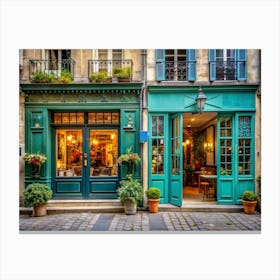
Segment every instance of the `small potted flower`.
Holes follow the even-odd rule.
[[[31,164],[32,173],[32,177],[35,178],[40,178],[40,169],[42,165],[46,162],[47,158],[44,154],[38,153],[25,153],[24,157],[23,158],[30,166]]]
[[[44,216],[47,214],[47,203],[49,199],[51,199],[52,195],[52,191],[47,185],[38,183],[33,183],[28,185],[26,189],[24,191],[24,201],[27,206],[33,207],[33,216],[37,217]]]
[[[132,145],[131,147],[127,149],[127,153],[120,155],[120,156],[117,161],[120,165],[123,165],[127,167],[127,174],[133,174],[135,169],[135,165],[139,164],[141,161],[141,159],[138,153],[133,153],[132,150]]]

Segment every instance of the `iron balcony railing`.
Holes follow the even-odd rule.
[[[132,81],[133,69],[133,63],[131,59],[128,59],[124,60],[88,60],[88,78],[90,79],[91,74],[95,73],[106,72],[108,77],[112,77],[114,68],[130,68],[130,74],[129,78],[130,82]]]
[[[49,74],[52,73],[56,76],[54,77],[59,77],[61,73],[61,70],[66,70],[70,72],[71,74],[72,79],[74,79],[74,68],[75,62],[73,59],[69,58],[68,59],[54,60],[30,60],[29,63],[29,77],[31,81],[33,78],[34,73],[39,72],[45,73]]]
[[[217,61],[209,61],[209,68],[211,72],[214,67],[216,74],[215,80],[238,80],[237,71],[237,67],[240,66],[240,69],[245,69],[245,67],[246,61],[229,60],[227,61],[219,61],[215,60]]]
[[[176,62],[178,61],[174,61],[170,62],[165,62],[165,80],[168,81],[187,81],[188,79],[188,61],[182,61]]]

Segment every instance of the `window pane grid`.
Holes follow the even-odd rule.
[[[227,117],[225,118],[221,118],[220,121],[220,174],[225,176],[227,175],[231,175],[232,173],[232,138],[231,140],[232,134],[232,119],[231,117]]]
[[[251,123],[252,119],[251,116],[240,116],[238,120],[238,134],[239,138],[238,143],[238,174],[241,175],[250,175],[251,173],[251,167],[250,160],[252,148],[251,150],[252,125]]]
[[[152,119],[152,162],[151,164],[152,174],[163,174],[164,172],[164,116],[153,116]]]

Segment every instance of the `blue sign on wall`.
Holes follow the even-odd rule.
[[[148,141],[148,131],[140,131],[140,143],[143,143]]]

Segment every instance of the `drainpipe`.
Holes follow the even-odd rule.
[[[143,129],[143,108],[145,107],[146,109],[146,105],[145,106],[142,105],[146,104],[146,72],[147,69],[146,64],[147,50],[142,48],[141,53],[142,61],[141,59],[142,72],[142,86],[140,94],[140,131],[144,130]],[[144,193],[147,188],[147,178],[143,178],[144,173],[143,170],[147,164],[147,153],[143,152],[144,148],[143,146],[148,144],[144,143],[140,145],[140,149],[141,158],[143,159],[142,163],[142,167],[140,170],[141,183],[142,183]],[[146,207],[147,203],[145,196],[144,195],[143,202],[143,206]]]

